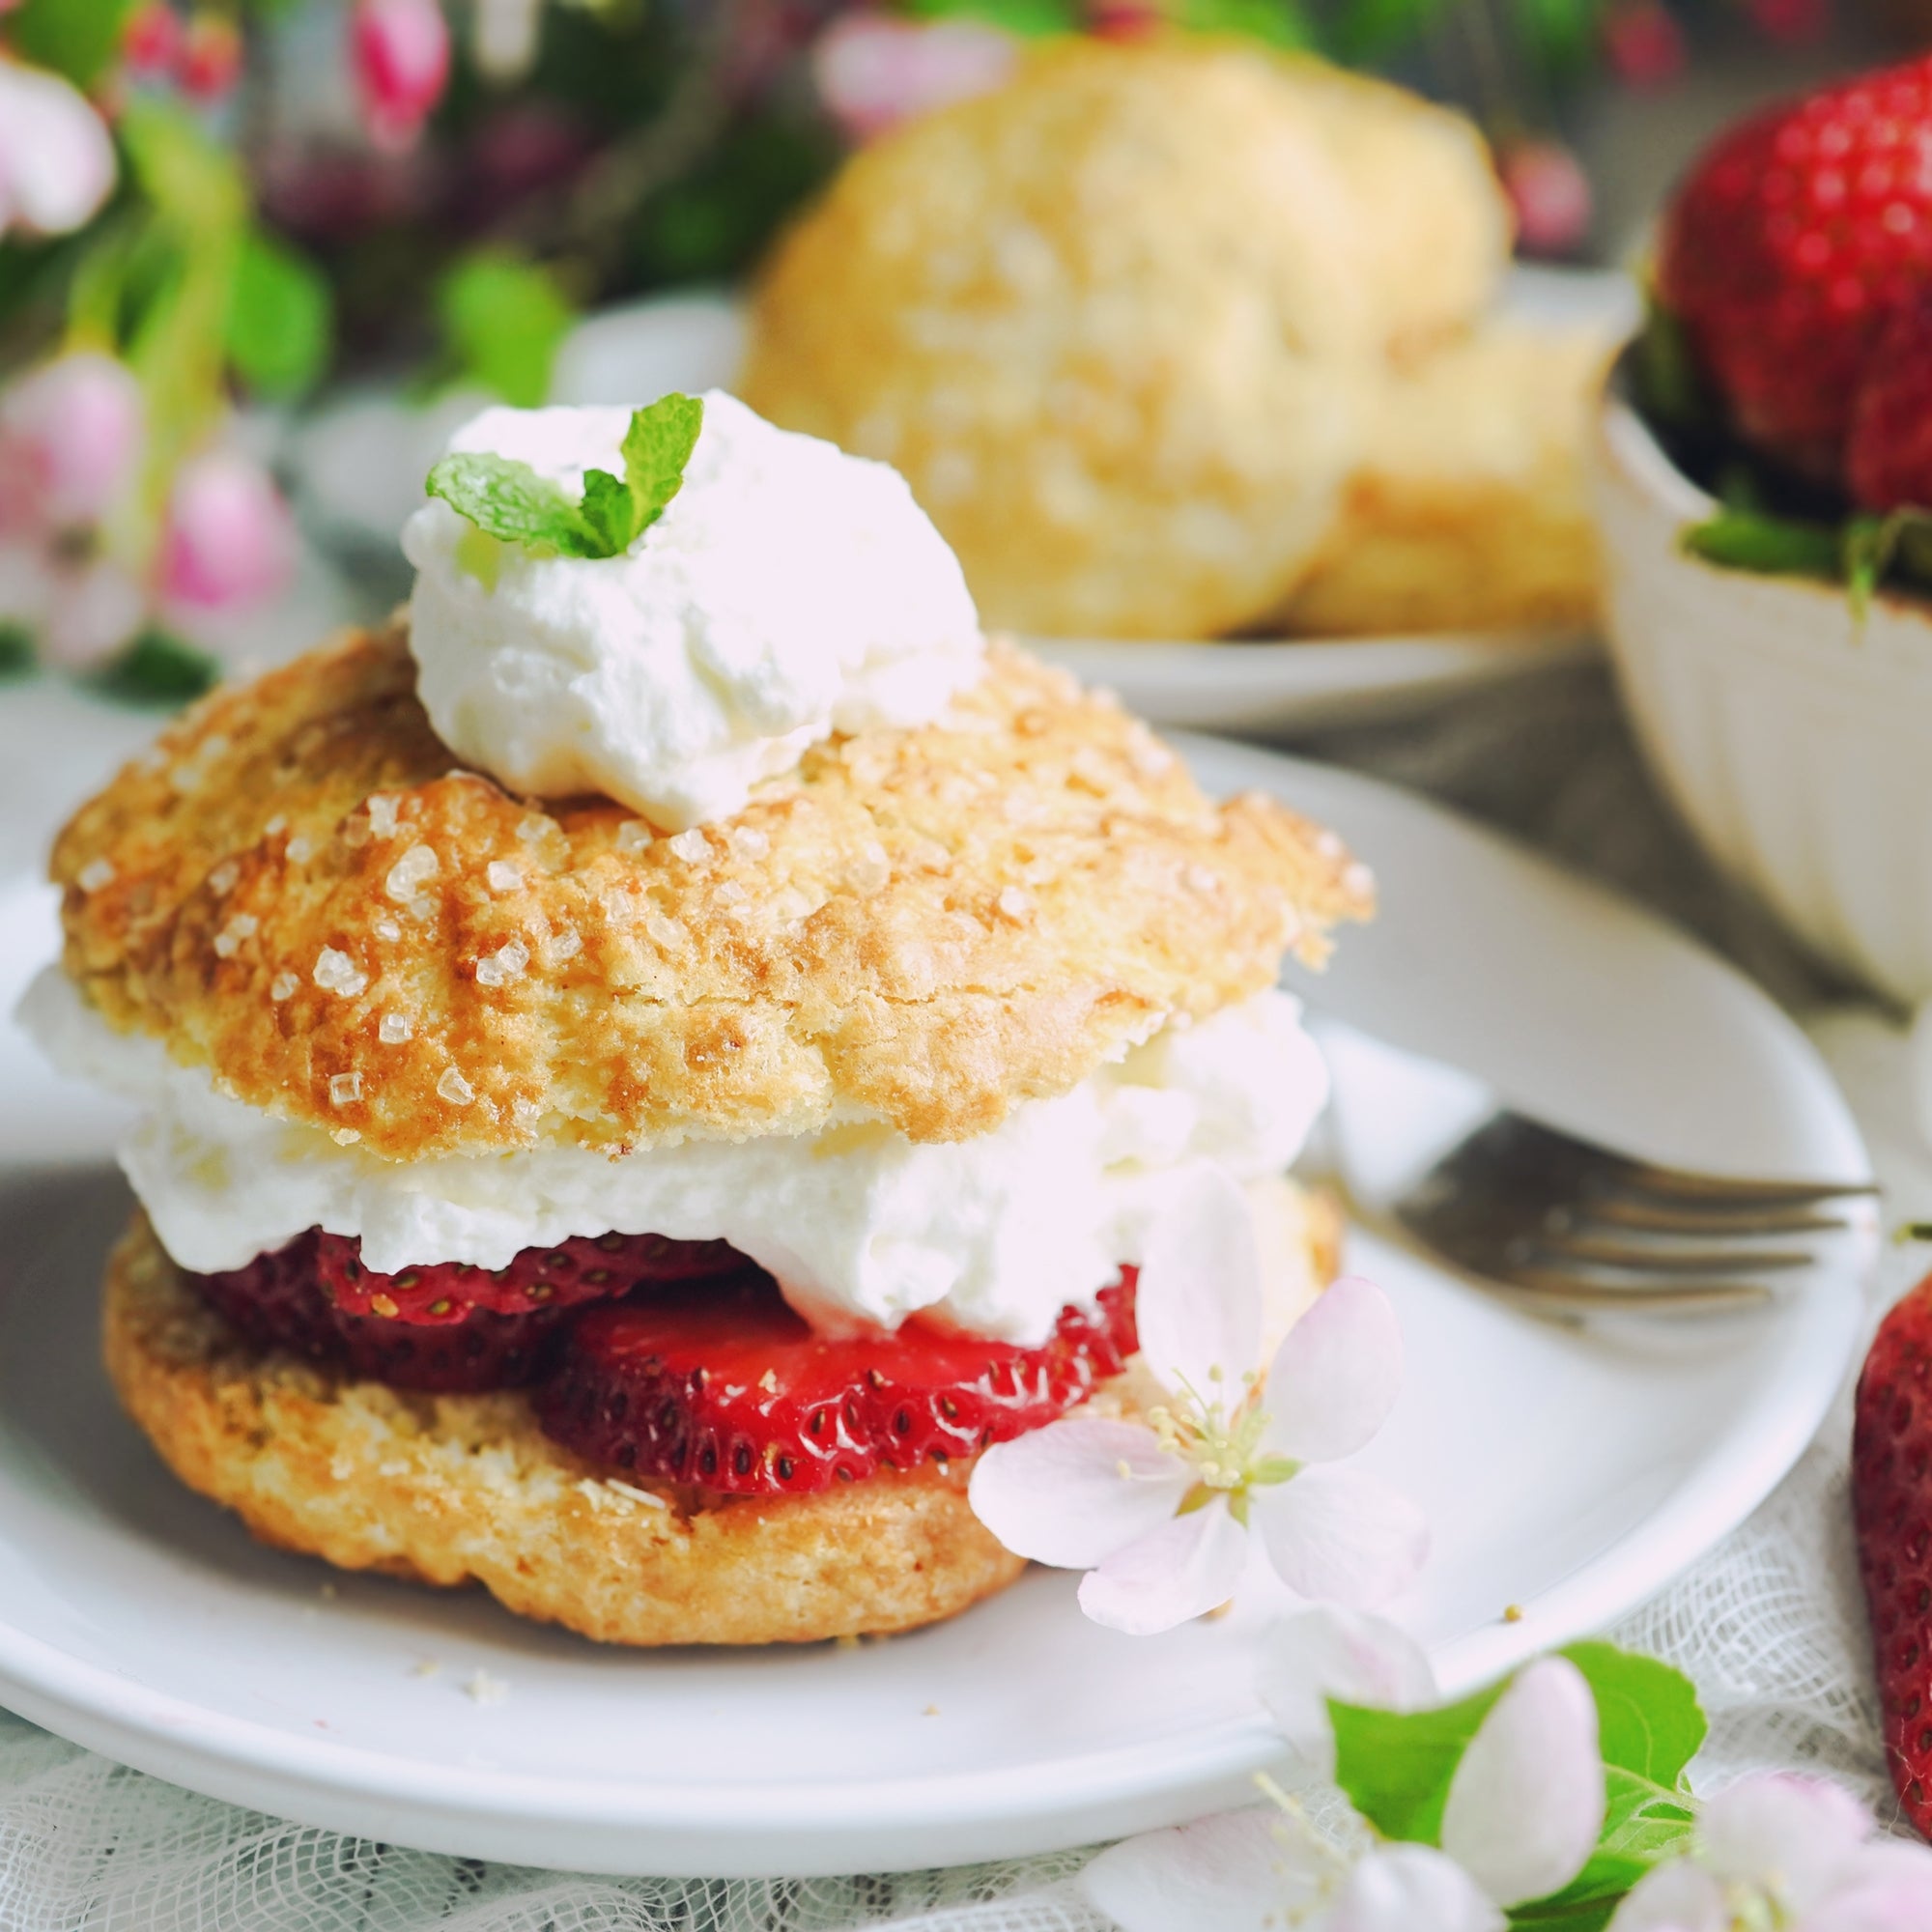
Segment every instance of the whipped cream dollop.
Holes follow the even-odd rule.
[[[410,616],[419,693],[435,730],[458,754],[516,791],[553,797],[601,791],[671,831],[734,814],[757,781],[791,769],[807,748],[836,732],[930,723],[981,671],[984,642],[958,562],[895,469],[769,424],[732,397],[711,390],[681,486],[659,519],[614,557],[548,555],[490,537],[442,500],[427,500],[403,529],[403,549],[417,572]],[[611,407],[487,410],[454,434],[448,449],[514,458],[579,497],[589,468],[619,474],[631,412]]]
[[[568,1145],[497,1154],[389,1163],[217,1093],[206,1071],[178,1065],[154,1038],[115,1034],[55,968],[31,988],[20,1016],[61,1067],[136,1100],[146,1111],[120,1158],[164,1246],[181,1266],[205,1273],[238,1267],[312,1227],[361,1238],[363,1263],[382,1273],[438,1261],[501,1266],[523,1248],[608,1231],[727,1241],[774,1273],[793,1306],[823,1333],[893,1326],[921,1310],[973,1333],[1037,1344],[1065,1303],[1087,1299],[1143,1254],[1162,1216],[1191,1212],[1203,1163],[1216,1163],[1242,1182],[1281,1172],[1297,1153],[1328,1090],[1325,1068],[1293,997],[1271,990],[1191,1026],[1171,1025],[1063,1096],[1021,1102],[996,1130],[959,1142],[915,1143],[884,1122],[852,1120],[812,1135],[685,1141],[618,1157]]]

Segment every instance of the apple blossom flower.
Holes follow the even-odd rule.
[[[264,469],[239,452],[217,449],[191,458],[176,475],[166,510],[157,566],[157,589],[163,608],[174,615],[229,615],[265,601],[284,588],[294,563],[294,531],[289,510]]]
[[[144,404],[138,381],[125,363],[99,352],[76,351],[48,361],[0,391],[0,528],[55,530],[96,525],[110,511],[131,481],[140,456],[144,431]]]
[[[1086,1898],[1129,1932],[1504,1932],[1508,1909],[1558,1892],[1584,1867],[1602,1832],[1607,1803],[1595,1699],[1577,1668],[1562,1658],[1545,1658],[1520,1671],[1484,1719],[1454,1773],[1437,1847],[1414,1843],[1376,1844],[1354,1856],[1316,1834],[1293,1801],[1275,1791],[1276,1808],[1257,1807],[1131,1838],[1100,1854],[1079,1876]]]
[[[1774,1773],[1745,1776],[1703,1804],[1690,1854],[1651,1870],[1634,1889],[1612,1918],[1609,1932],[1756,1932],[1760,1926],[1782,1932],[1915,1932],[1932,1924],[1932,1849],[1876,1836],[1872,1820],[1849,1793],[1822,1779]]]
[[[1018,53],[1012,37],[986,23],[963,18],[920,22],[903,20],[862,10],[835,18],[813,44],[810,67],[822,100],[848,138],[863,142],[938,107],[992,90],[1009,76]]]
[[[355,0],[351,21],[351,64],[369,135],[381,147],[399,151],[412,145],[445,90],[450,68],[450,36],[438,0]]]
[[[15,226],[43,234],[66,233],[86,223],[104,202],[117,178],[113,144],[98,113],[82,94],[61,75],[14,61],[0,52],[0,237]]]
[[[1164,1396],[1142,1422],[1075,1415],[982,1452],[969,1484],[972,1509],[1007,1548],[1043,1564],[1086,1570],[1078,1601],[1093,1620],[1139,1635],[1164,1631],[1229,1601],[1244,1572],[1251,1526],[1280,1577],[1302,1596],[1363,1606],[1388,1599],[1406,1585],[1427,1554],[1427,1530],[1413,1503],[1376,1478],[1336,1464],[1371,1440],[1391,1408],[1401,1380],[1401,1335],[1393,1309],[1378,1287],[1350,1277],[1331,1286],[1288,1333],[1264,1378],[1253,1370],[1261,1347],[1262,1289],[1253,1224],[1244,1195],[1219,1169],[1205,1168],[1185,1208],[1165,1221],[1140,1265],[1136,1307],[1142,1363]]]

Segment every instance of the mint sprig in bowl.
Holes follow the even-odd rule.
[[[1771,909],[1824,965],[1910,1006],[1932,997],[1932,813],[1926,810],[1926,773],[1932,770],[1932,518],[1909,505],[1885,515],[1864,510],[1833,486],[1762,460],[1732,433],[1667,316],[1656,316],[1621,363],[1604,404],[1594,456],[1593,490],[1605,550],[1607,639],[1627,706],[1650,766],[1704,847],[1724,871]]]

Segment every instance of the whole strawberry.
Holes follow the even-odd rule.
[[[1932,282],[1932,54],[1752,117],[1720,138],[1696,163],[1667,213],[1658,263],[1658,295],[1682,325],[1743,439],[1795,469],[1827,480],[1838,480],[1855,396],[1873,348],[1891,317]]]
[[[1901,310],[1889,325],[1873,352],[1856,395],[1846,453],[1846,477],[1853,496],[1866,508],[1887,512],[1910,506],[1932,511],[1932,293]]]
[[[1867,1356],[1857,1391],[1852,1490],[1861,1569],[1873,1634],[1887,1753],[1904,1810],[1921,1834],[1932,1835],[1932,1276],[1904,1297],[1886,1318]]]

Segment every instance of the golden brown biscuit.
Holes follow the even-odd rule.
[[[370,1569],[443,1586],[479,1581],[511,1610],[605,1641],[638,1645],[793,1642],[909,1629],[950,1617],[1013,1580],[1025,1567],[980,1524],[965,1497],[970,1462],[876,1476],[816,1494],[775,1498],[708,1498],[663,1484],[613,1480],[543,1435],[522,1392],[436,1397],[331,1378],[293,1358],[251,1350],[203,1303],[138,1216],[108,1262],[104,1357],[123,1405],[183,1483],[236,1512],[259,1540],[352,1569]],[[1334,1273],[1335,1217],[1323,1205],[1306,1209],[1306,1264],[1322,1282]]]
[[[1237,43],[1188,38],[1131,46],[1074,40],[1034,55],[1003,89],[921,121],[859,155],[778,249],[756,297],[741,393],[767,417],[896,465],[956,552],[987,622],[1043,634],[1185,638],[1235,629],[1279,603],[1305,574],[1330,528],[1356,447],[1356,376],[1389,349],[1463,323],[1486,303],[1507,257],[1508,220],[1480,139],[1464,121],[1390,88]]]
[[[1280,613],[1285,628],[1307,636],[1587,625],[1598,610],[1599,561],[1582,461],[1594,407],[1614,345],[1599,330],[1548,329],[1498,321],[1388,377],[1374,392],[1364,462],[1348,492],[1346,512],[1320,563]]]
[[[1319,960],[1331,923],[1368,911],[1368,882],[1333,838],[1259,794],[1215,809],[1143,724],[1020,653],[995,646],[987,675],[936,724],[829,741],[729,821],[663,839],[601,798],[531,807],[453,762],[422,717],[403,632],[395,628],[327,646],[251,685],[215,692],[77,814],[57,842],[52,874],[65,889],[66,968],[114,1027],[160,1036],[177,1061],[211,1066],[225,1093],[392,1159],[493,1152],[556,1140],[630,1148],[693,1134],[730,1138],[816,1130],[837,1115],[883,1120],[924,1141],[986,1132],[1020,1099],[1065,1092],[1176,1011],[1201,1016],[1273,983],[1284,946]]]

